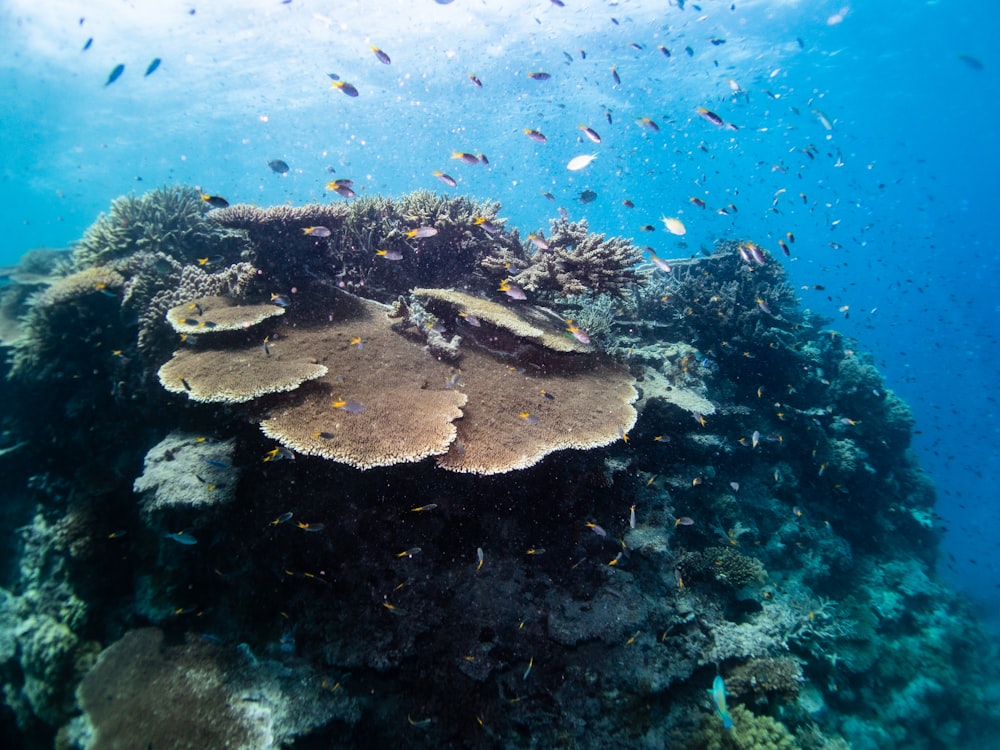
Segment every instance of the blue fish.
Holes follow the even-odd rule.
[[[225,462],[216,459],[205,458],[201,459],[207,464],[213,467],[225,470],[229,469],[230,465]]]
[[[152,74],[159,66],[161,62],[161,58],[154,58],[147,68],[144,76],[148,76]]]
[[[89,37],[84,45],[82,51],[84,51],[88,50],[91,46],[93,42],[93,37]]]
[[[724,729],[728,730],[733,727],[733,722],[727,710],[726,699],[727,694],[723,678],[717,674],[714,680],[712,689],[707,690],[712,700],[716,712],[722,721]]]
[[[183,532],[167,533],[164,536],[182,545],[188,546],[197,544],[197,539],[188,533],[181,531]]]
[[[125,68],[124,64],[120,63],[113,69],[108,78],[105,84],[105,87],[110,85],[116,81],[123,73]]]

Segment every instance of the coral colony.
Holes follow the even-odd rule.
[[[938,538],[932,525],[933,487],[908,452],[913,417],[859,348],[798,303],[775,256],[750,241],[722,241],[711,254],[680,259],[648,258],[629,240],[592,233],[586,222],[559,220],[524,240],[500,215],[500,205],[425,192],[298,207],[238,206],[183,186],[115,200],[70,253],[30,254],[2,290],[3,339],[8,355],[3,452],[7,482],[24,487],[11,511],[24,516],[15,587],[0,591],[0,662],[4,700],[20,727],[66,747],[275,747],[312,734],[323,746],[791,748],[943,747],[987,715],[980,676],[986,638],[963,618],[963,605],[932,576]]]

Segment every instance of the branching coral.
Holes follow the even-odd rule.
[[[222,255],[235,258],[239,255],[238,235],[204,219],[209,207],[191,186],[159,188],[139,196],[130,195],[117,198],[112,203],[108,214],[102,214],[73,249],[73,265],[78,269],[122,259],[139,252],[155,253],[160,252],[182,261],[193,262],[198,258]]]
[[[606,294],[616,298],[626,298],[646,277],[646,273],[637,267],[642,258],[640,249],[628,240],[618,237],[608,239],[602,234],[590,233],[586,220],[570,222],[564,218],[551,221],[550,235],[531,258],[527,266],[511,277],[522,289],[543,294],[562,296]],[[511,260],[510,255],[493,255],[482,263],[487,269],[497,271],[507,266]]]

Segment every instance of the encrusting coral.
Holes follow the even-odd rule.
[[[179,508],[195,508],[200,512],[226,504],[234,499],[241,470],[234,460],[235,440],[219,441],[188,433],[172,432],[148,451],[144,459],[143,473],[133,482],[133,490],[142,497],[140,503],[143,515],[148,518],[158,513]]]
[[[100,654],[96,664],[80,683],[79,698],[87,724],[78,730],[88,750],[114,750],[125,747],[178,748],[193,747],[271,750],[336,717],[350,724],[359,720],[359,708],[343,689],[336,694],[322,688],[322,680],[308,669],[291,670],[271,662],[259,662],[245,652],[191,636],[185,644],[163,647],[163,633],[153,627],[130,631]]]

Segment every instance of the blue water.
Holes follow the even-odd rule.
[[[805,306],[835,320],[833,326],[873,354],[889,385],[913,406],[918,432],[912,448],[937,485],[944,538],[940,570],[1000,629],[998,407],[1000,306],[995,185],[1000,159],[994,132],[1000,91],[995,37],[1000,10],[987,0],[750,1],[658,2],[491,2],[412,0],[325,3],[296,0],[131,3],[4,0],[0,4],[0,197],[4,227],[0,264],[12,264],[28,249],[68,247],[116,196],[168,184],[190,184],[231,201],[266,205],[341,200],[323,188],[334,177],[351,178],[360,192],[398,194],[420,188],[447,190],[431,173],[441,169],[459,181],[455,193],[499,200],[505,217],[524,234],[547,226],[559,206],[600,232],[629,236],[667,258],[692,254],[722,238],[750,238],[779,255],[777,240],[795,234],[785,267]],[[661,215],[680,217],[689,231],[682,241],[663,230]],[[491,166],[468,165],[450,158],[455,150],[487,154]],[[579,173],[565,169],[570,157],[595,152],[598,159]],[[331,88],[331,73],[358,87],[357,99]],[[739,129],[718,127],[696,113],[701,106]],[[382,64],[368,48],[375,44],[391,56],[391,66]],[[583,138],[580,124],[600,132],[600,145]],[[282,158],[291,170],[279,176],[266,164]],[[526,127],[545,133],[545,145],[527,138]],[[118,63],[126,65],[118,81],[104,85]],[[598,193],[587,206],[577,199],[584,188]],[[659,133],[636,124],[644,116],[657,122]],[[149,77],[142,74],[157,56],[163,63]],[[531,70],[551,73],[549,81],[529,79]]]

